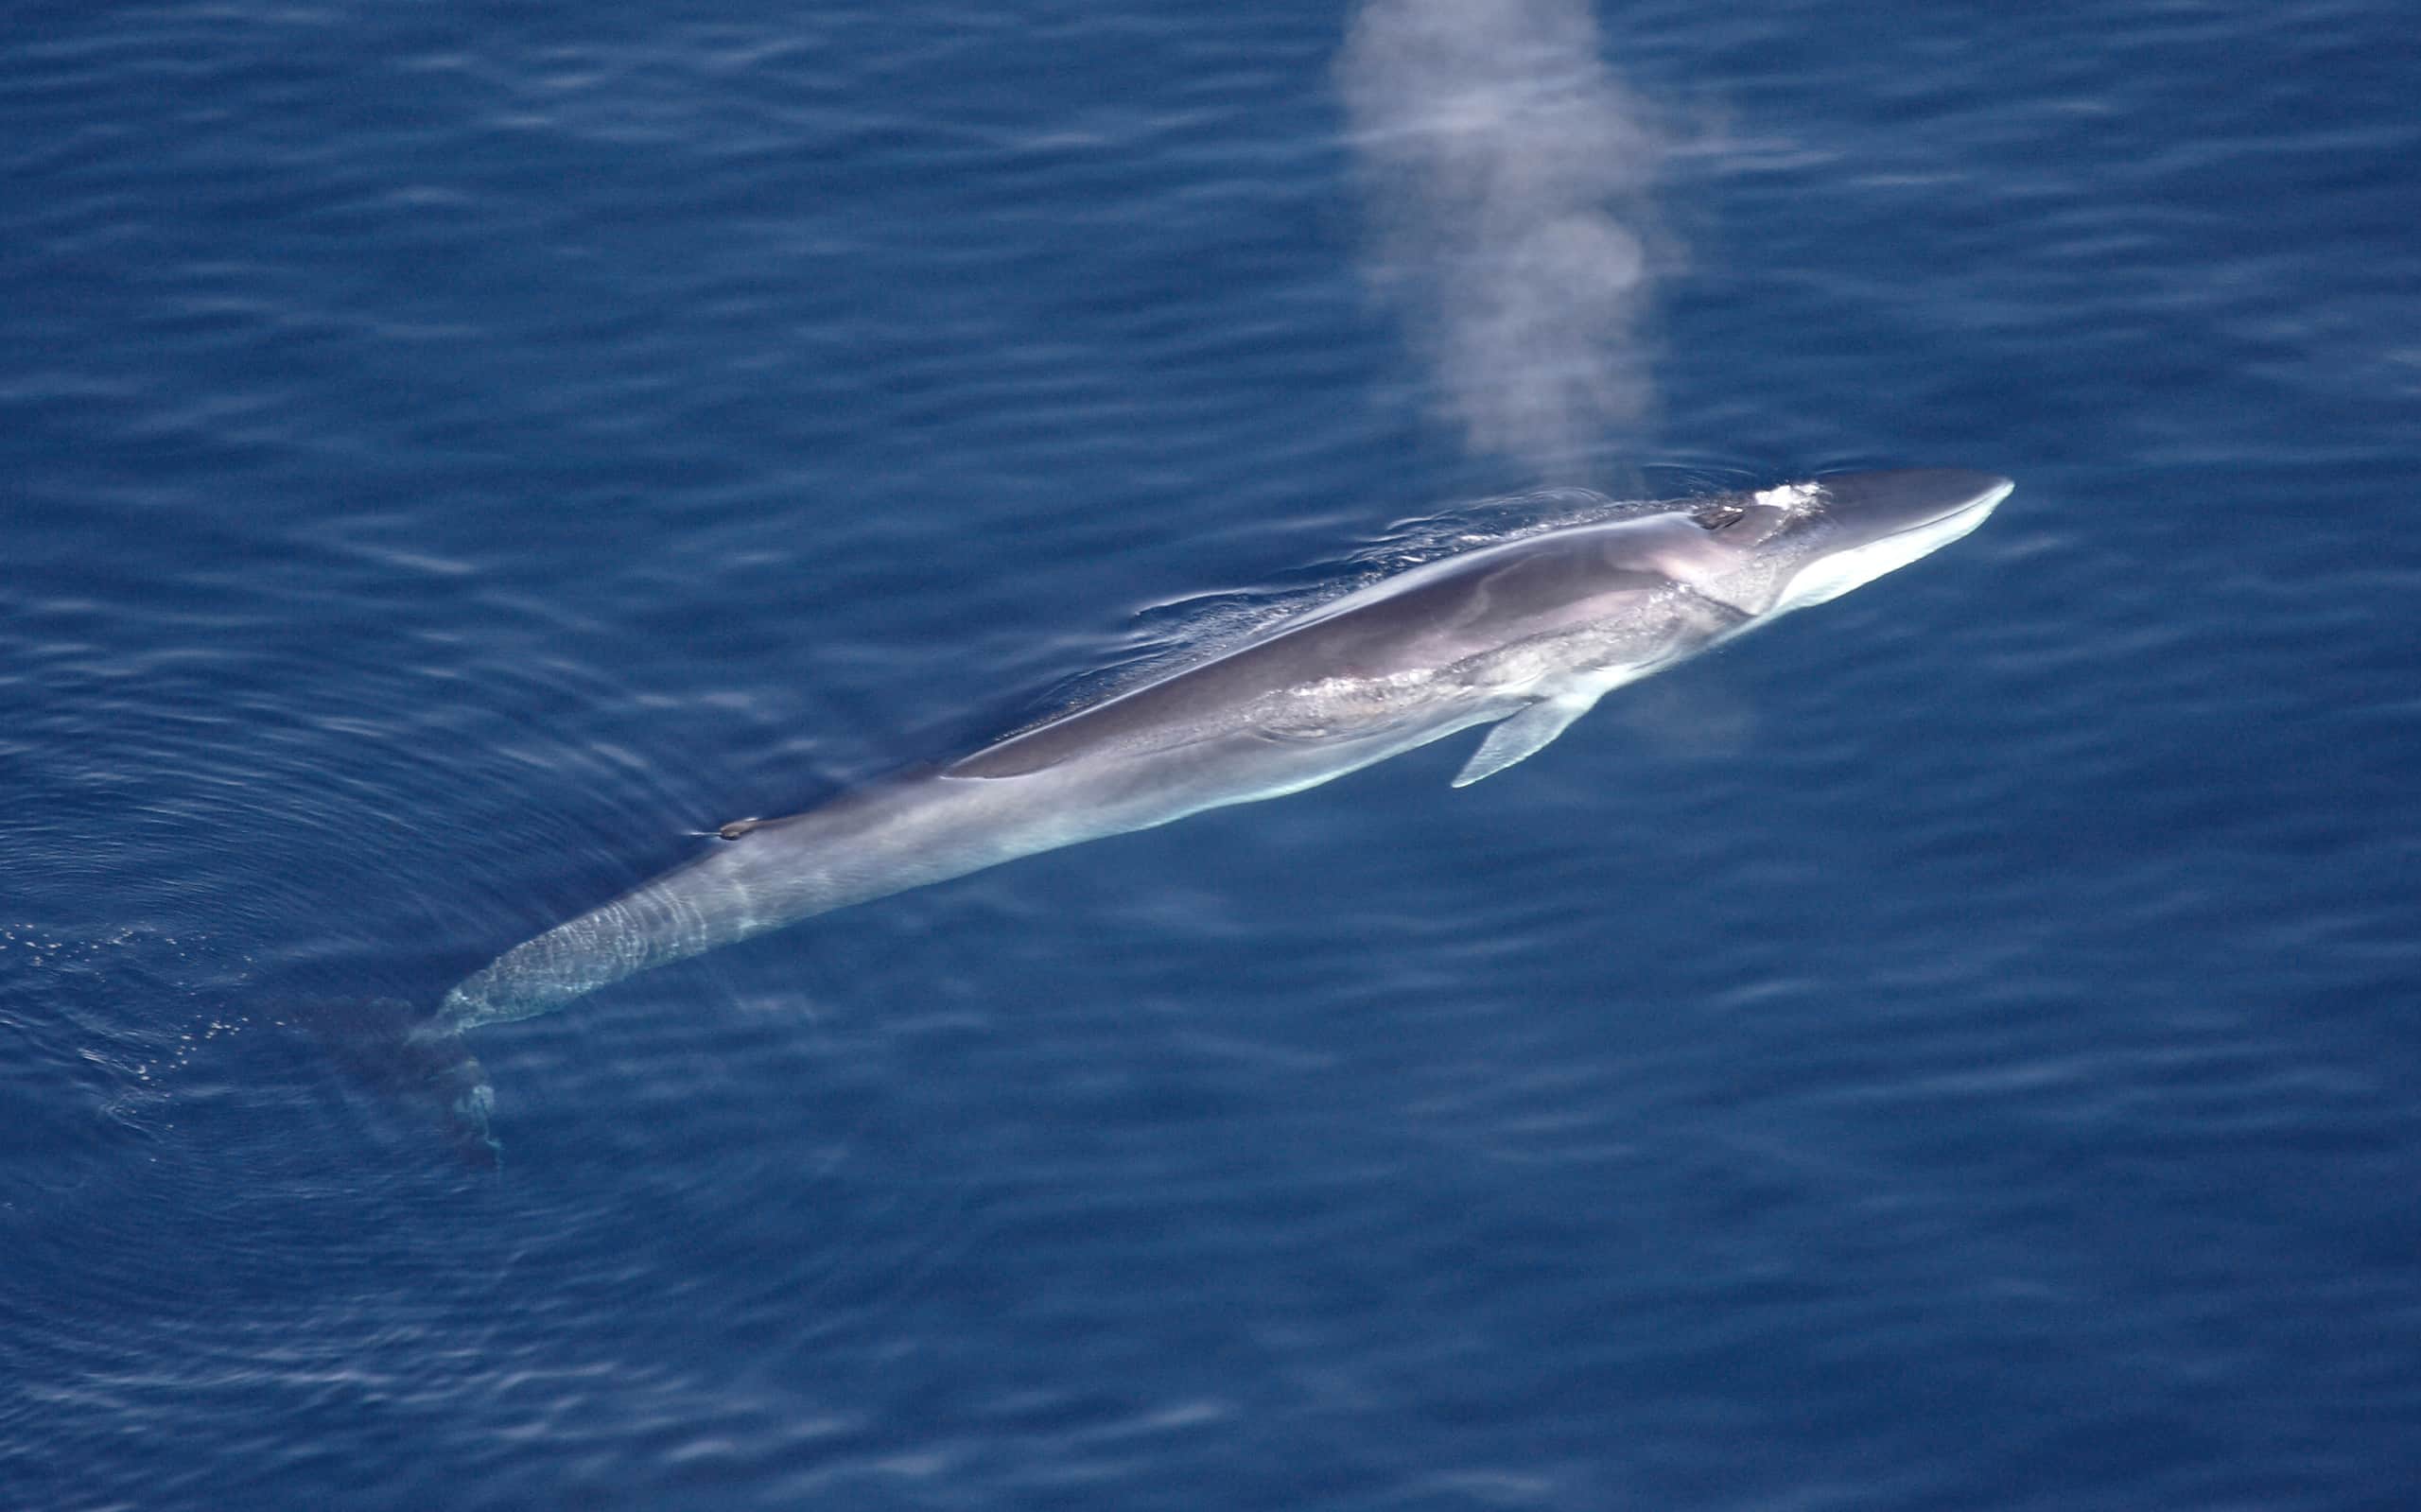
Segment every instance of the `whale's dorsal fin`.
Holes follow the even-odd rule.
[[[1531,756],[1556,739],[1570,724],[1594,704],[1595,699],[1543,699],[1496,724],[1451,784],[1456,789],[1472,785]]]

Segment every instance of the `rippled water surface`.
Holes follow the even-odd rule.
[[[1334,7],[1129,3],[414,7],[237,3],[30,8],[0,58],[0,1504],[12,1507],[2394,1508],[2421,1485],[2421,186],[2411,16],[2386,2],[1602,6],[1596,45],[1667,149],[1629,217],[1654,277],[1629,347],[1654,400],[1545,478],[1455,423],[1438,347],[1374,273]],[[506,1156],[486,1170],[324,1025],[332,1004],[426,1003],[499,950],[685,857],[723,820],[785,811],[985,737],[1435,545],[1541,482],[1665,493],[1903,463],[1992,468],[2021,485],[1986,530],[1930,561],[1609,702],[1544,754],[1460,792],[1455,739],[1280,803],[1233,808],[829,916],[478,1035]]]

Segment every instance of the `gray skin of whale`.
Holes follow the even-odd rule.
[[[1846,474],[1756,493],[1639,505],[1604,522],[1554,530],[1426,564],[1278,623],[1245,645],[990,745],[949,766],[909,774],[789,818],[734,824],[705,855],[507,952],[447,994],[433,1027],[444,1033],[542,1014],[623,978],[817,914],[1082,842],[1165,824],[1207,808],[1295,793],[1478,724],[1495,726],[1454,782],[1463,787],[1535,753],[1611,689],[1658,671],[1787,612],[1829,600],[1954,541],[1978,526],[2014,485],[1991,475],[1949,469]]]

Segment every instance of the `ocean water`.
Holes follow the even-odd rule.
[[[1509,78],[1614,105],[1386,201],[1387,122],[1447,93],[1350,72],[1348,7],[891,3],[421,7],[238,1],[18,8],[0,76],[0,1506],[32,1508],[2397,1508],[2421,1486],[2421,183],[2411,17],[2383,0],[1822,5],[1450,7]],[[490,1169],[318,1032],[335,1004],[427,1003],[495,953],[689,854],[723,820],[784,812],[999,732],[1550,483],[1665,494],[1888,464],[1986,467],[2020,484],[1985,530],[1929,561],[1609,701],[1547,752],[1464,791],[1456,739],[1282,802],[1227,809],[830,915],[478,1035],[505,1155]],[[1612,283],[1504,254],[1507,200],[1604,208]],[[1598,408],[1489,411],[1559,352],[1619,378]]]

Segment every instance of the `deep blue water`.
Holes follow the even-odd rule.
[[[0,62],[0,1495],[5,1507],[2391,1508],[2421,1486],[2421,79],[2407,9],[2379,0],[1604,7],[1600,50],[1672,146],[1652,191],[1656,298],[1638,357],[1657,401],[1552,478],[1465,440],[1402,312],[1372,297],[1336,6],[1122,4],[230,4],[20,7]],[[2021,487],[1977,536],[1853,596],[1612,699],[1545,754],[1461,792],[1456,739],[1303,795],[1058,853],[816,921],[480,1034],[505,1163],[481,1171],[295,1025],[299,1004],[435,997],[497,951],[692,852],[714,823],[785,811],[1011,726],[1110,669],[1348,571],[1422,522],[1545,480],[1667,491],[1901,463],[1989,467]]]

